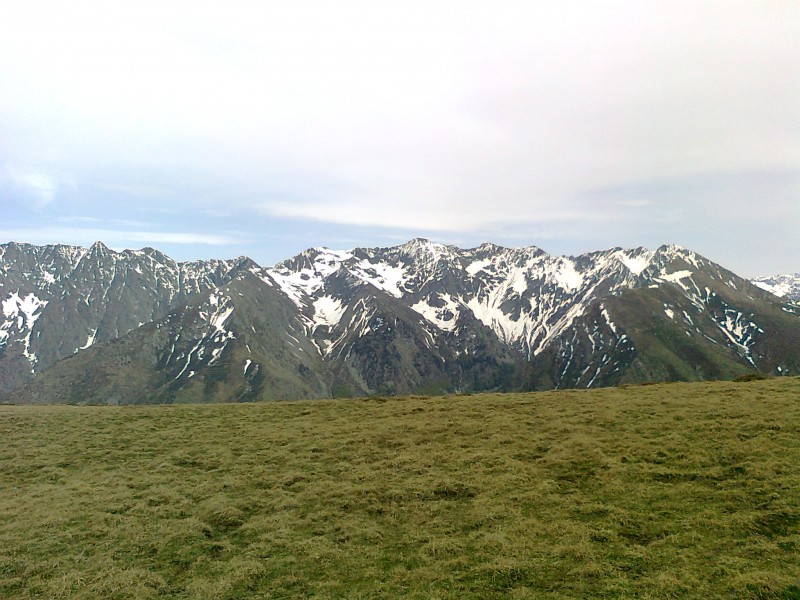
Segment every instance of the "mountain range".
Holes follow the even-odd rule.
[[[750,280],[757,286],[777,296],[791,300],[800,301],[800,273],[788,274],[760,277]]]
[[[399,246],[339,251],[314,247],[269,269],[248,259],[177,262],[153,248],[115,252],[98,242],[89,248],[61,245],[38,246],[16,243],[0,244],[0,394],[5,402],[60,403],[155,403],[230,401],[589,387],[660,381],[731,378],[754,371],[777,375],[800,375],[800,275],[747,280],[687,249],[668,244],[655,250],[617,248],[568,257],[550,255],[537,247],[505,248],[490,243],[466,250],[417,238]]]

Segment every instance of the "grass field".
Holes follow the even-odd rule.
[[[0,407],[0,597],[7,598],[618,598],[800,598],[800,377],[751,382],[653,385],[587,391],[254,404],[135,407]]]

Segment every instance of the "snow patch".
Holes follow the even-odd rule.
[[[439,294],[438,297],[443,301],[444,306],[438,307],[428,304],[425,300],[421,300],[410,307],[415,311],[421,315],[429,322],[436,326],[443,331],[452,332],[455,328],[457,319],[459,315],[460,302],[453,299],[450,294]]]
[[[479,272],[485,269],[485,268],[493,262],[489,259],[483,259],[474,262],[467,266],[465,270],[469,275],[473,277]]]
[[[661,273],[659,277],[653,278],[657,281],[674,283],[686,292],[691,292],[688,286],[684,282],[683,280],[691,277],[693,273],[687,270],[683,270],[670,273]],[[698,302],[697,298],[693,299],[689,298],[699,308],[703,308]],[[690,282],[696,289],[696,285],[690,278]]]
[[[668,274],[661,274],[660,279],[670,282],[679,282],[680,280],[691,276],[692,272],[687,270],[683,270]]]
[[[97,329],[90,329],[90,332],[88,336],[87,341],[85,345],[79,348],[79,350],[83,350],[88,348],[94,344],[95,342],[96,337]]]
[[[752,283],[758,287],[779,297],[785,296],[789,291],[788,289],[783,286],[769,283],[765,281],[754,280]]]
[[[218,332],[227,333],[224,324],[232,314],[234,310],[234,306],[223,306],[211,316],[210,325]]]
[[[650,264],[654,253],[651,251],[647,251],[637,256],[630,256],[624,251],[617,257],[630,272],[636,275],[640,275]]]
[[[27,323],[33,324],[38,317],[37,312],[46,306],[47,302],[39,299],[35,294],[31,293],[22,298],[15,292],[9,294],[8,299],[2,301],[2,310],[4,315],[8,318],[14,318],[21,319],[18,326],[20,329]]]
[[[399,298],[403,296],[403,291],[401,287],[405,282],[407,274],[406,268],[401,266],[394,267],[385,263],[371,263],[365,259],[349,270],[351,273],[366,282],[371,284],[379,289],[388,293],[395,297]]]
[[[724,314],[725,320],[717,323],[718,327],[734,346],[738,348],[740,354],[754,366],[756,366],[752,358],[750,347],[754,342],[754,333],[760,329],[757,326],[753,327],[753,324],[740,312],[726,307]]]
[[[615,335],[619,334],[615,325],[611,319],[609,314],[603,304],[601,307],[601,313],[604,318]]]
[[[584,278],[575,268],[574,264],[567,259],[560,259],[560,264],[554,275],[556,282],[564,289],[568,291],[572,291],[581,287],[584,282]]]
[[[509,287],[518,294],[524,293],[528,288],[528,283],[526,275],[522,270],[517,269],[510,272],[509,283]]]
[[[335,327],[340,321],[347,307],[338,299],[328,296],[322,296],[314,301],[313,305],[314,309],[314,314],[313,321],[315,327],[325,325],[331,328]]]
[[[21,298],[18,292],[9,293],[8,299],[2,301],[2,311],[7,320],[0,327],[0,340],[5,341],[10,335],[9,331],[13,328],[23,335],[22,340],[24,344],[23,353],[31,365],[31,372],[33,372],[38,359],[30,349],[31,334],[35,323],[48,302],[40,299],[33,292]]]

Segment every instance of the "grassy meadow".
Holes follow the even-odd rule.
[[[0,406],[0,598],[626,598],[800,598],[800,377],[760,381],[635,386],[588,391],[223,405],[186,405],[141,407]]]

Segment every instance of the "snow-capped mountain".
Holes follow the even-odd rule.
[[[756,278],[751,280],[757,286],[777,296],[791,300],[800,300],[800,273],[788,274]]]
[[[0,389],[12,387],[57,361],[99,342],[116,339],[149,322],[163,317],[197,294],[224,284],[236,270],[247,267],[252,262],[245,259],[226,261],[202,261],[180,264],[151,248],[116,253],[99,242],[87,249],[63,245],[45,246],[11,243],[0,246],[0,300],[3,309],[0,318]]]
[[[487,244],[469,250],[417,239],[392,248],[359,248],[343,252],[317,247],[267,269],[244,257],[229,261],[179,263],[152,249],[115,253],[99,243],[91,247],[0,245],[0,389],[14,390],[11,400],[121,402],[239,400],[499,389],[538,389],[608,385],[628,382],[732,377],[754,369],[779,374],[798,373],[800,360],[800,306],[780,299],[687,249],[666,245],[655,250],[618,248],[571,257],[554,257],[535,247],[513,249]]]
[[[307,327],[312,336],[321,338],[322,353],[335,351],[335,345],[319,334],[321,326],[336,329],[344,302],[328,284],[336,275],[347,274],[362,286],[368,284],[402,301],[421,316],[439,332],[457,333],[460,318],[475,319],[493,331],[501,341],[530,358],[540,353],[578,318],[585,315],[594,300],[628,289],[674,283],[682,287],[681,278],[693,285],[690,271],[668,272],[668,266],[679,259],[696,270],[711,264],[693,253],[674,246],[665,246],[655,251],[640,248],[633,250],[614,249],[575,257],[554,257],[535,247],[509,249],[489,244],[468,250],[417,239],[398,247],[385,249],[360,249],[349,252],[336,252],[321,248],[309,250],[269,271],[287,295],[295,301],[307,320]]]

